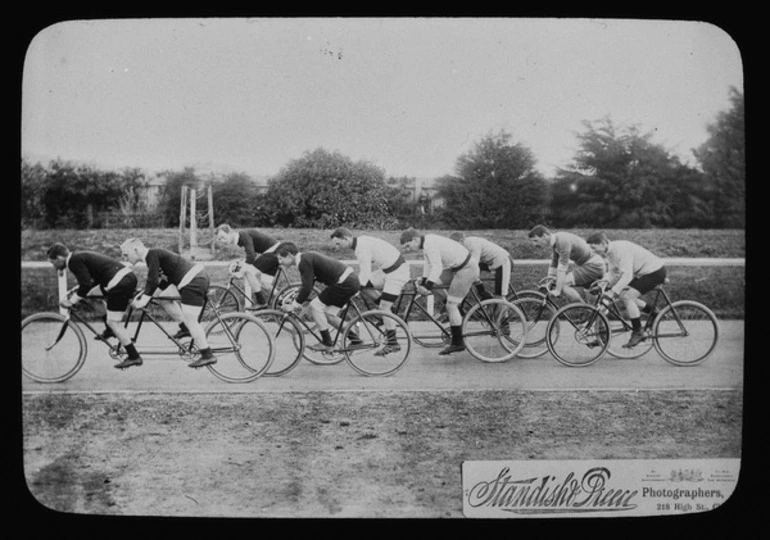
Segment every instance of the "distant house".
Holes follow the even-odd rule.
[[[161,194],[166,183],[166,179],[167,178],[155,175],[155,176],[148,177],[148,182],[145,189],[146,200],[148,208],[155,208],[160,201]]]

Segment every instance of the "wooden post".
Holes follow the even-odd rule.
[[[191,258],[194,260],[197,249],[197,226],[196,197],[197,197],[195,189],[190,189],[190,229],[190,248]]]
[[[58,296],[60,301],[66,298],[67,292],[67,273],[65,269],[61,271],[57,271],[58,283]],[[65,308],[59,306],[59,313],[66,316],[69,311]]]
[[[215,247],[214,228],[215,230],[214,219],[213,193],[211,184],[208,187],[208,205],[209,225],[209,229],[211,237],[210,250],[213,257],[216,249]]]
[[[184,236],[186,221],[187,195],[187,186],[182,185],[181,190],[180,215],[178,246],[178,250],[181,255],[184,247]]]

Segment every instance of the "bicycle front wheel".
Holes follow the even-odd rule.
[[[42,383],[56,383],[66,381],[75,375],[83,367],[87,353],[87,343],[81,328],[61,314],[52,312],[34,314],[27,317],[21,322],[21,349],[22,373],[30,379]]]
[[[674,302],[661,311],[654,323],[653,330],[653,339],[656,350],[666,361],[678,366],[693,366],[701,363],[712,353],[716,346],[719,336],[719,327],[717,319],[711,310],[704,305],[693,301],[682,300]]]
[[[522,310],[504,299],[489,299],[473,306],[466,314],[462,323],[462,330],[463,338],[466,348],[473,357],[484,362],[504,362],[516,356],[523,348],[526,342],[527,334],[527,327],[526,318]]]
[[[359,373],[366,376],[389,376],[400,370],[405,364],[410,354],[412,338],[409,329],[404,321],[399,317],[383,310],[369,310],[354,318],[345,330],[342,340],[345,357],[350,366]],[[353,343],[350,336],[353,331],[360,342]]]
[[[583,367],[593,364],[605,354],[610,342],[610,327],[607,318],[592,305],[581,303],[573,303],[562,307],[557,311],[549,322],[546,331],[546,340],[549,350],[556,360],[564,365],[571,367]]]
[[[212,352],[217,358],[217,363],[206,366],[212,374],[224,381],[232,383],[243,383],[252,382],[266,373],[274,360],[275,350],[273,339],[265,325],[252,315],[244,313],[229,313],[222,316],[207,327],[206,332],[206,337]]]
[[[282,376],[293,370],[302,359],[305,346],[305,338],[302,330],[294,317],[279,310],[266,310],[255,311],[252,315],[263,323],[273,338],[276,351],[274,359],[268,371],[263,376]]]
[[[525,297],[521,297],[511,303],[522,311],[527,321],[527,337],[524,346],[519,352],[517,356],[521,358],[537,358],[547,353],[548,349],[546,341],[546,329],[555,312],[555,310],[541,294],[540,298],[533,296]],[[554,328],[554,332],[558,332],[558,325]]]

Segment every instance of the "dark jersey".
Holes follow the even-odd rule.
[[[77,295],[81,297],[85,297],[91,289],[97,285],[106,287],[119,270],[126,268],[124,264],[117,260],[99,253],[88,251],[72,252],[68,262],[68,268],[74,275],[78,283]]]
[[[152,295],[159,285],[161,280],[165,278],[169,284],[178,285],[182,279],[195,265],[177,254],[162,248],[153,248],[148,250],[145,260],[147,264],[148,270],[144,294]]]
[[[258,255],[263,253],[270,248],[278,244],[278,240],[266,234],[254,229],[249,230],[241,230],[238,234],[238,245],[244,248],[246,253],[246,264],[252,264]]]
[[[299,255],[300,259],[297,266],[301,279],[301,286],[296,299],[298,303],[305,302],[312,291],[314,283],[317,281],[327,286],[337,284],[341,276],[349,268],[345,264],[333,258],[323,255],[319,253],[310,251]]]

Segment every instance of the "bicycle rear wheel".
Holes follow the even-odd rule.
[[[354,370],[363,375],[370,376],[388,376],[397,372],[405,365],[411,350],[411,337],[409,329],[402,319],[391,313],[381,310],[370,310],[354,318],[346,328],[342,338],[343,350],[346,360]],[[362,342],[354,347],[351,342],[350,335],[353,330]],[[392,334],[388,333],[387,326],[392,326]]]
[[[263,323],[273,338],[276,351],[274,359],[269,369],[265,372],[263,376],[282,376],[293,370],[302,359],[305,346],[305,338],[299,323],[291,316],[279,310],[260,310],[252,314]]]
[[[521,297],[511,303],[523,312],[527,322],[527,337],[524,347],[518,352],[517,356],[521,358],[537,358],[547,353],[548,349],[546,341],[546,330],[548,323],[553,317],[555,310],[552,306],[545,301],[545,297],[541,295],[540,299],[534,296],[527,296]],[[553,332],[558,332],[559,327],[557,324]]]
[[[549,350],[556,360],[564,365],[572,367],[584,367],[592,364],[599,360],[607,350],[610,340],[610,329],[608,319],[592,305],[581,303],[573,303],[562,307],[557,311],[549,322],[546,331],[546,340]]]
[[[522,310],[504,299],[488,299],[472,307],[466,314],[462,323],[462,332],[465,345],[470,354],[480,361],[487,362],[503,362],[512,358],[521,351],[526,342],[527,330],[526,318]]]
[[[212,374],[224,381],[232,383],[241,383],[252,382],[266,373],[274,360],[275,352],[274,341],[264,324],[250,314],[242,313],[229,313],[222,316],[207,327],[206,332],[207,341],[217,359],[217,363],[206,366]]]
[[[716,346],[719,336],[719,327],[717,319],[711,310],[704,305],[693,301],[682,300],[674,302],[662,310],[653,324],[653,340],[655,348],[664,359],[672,364],[679,366],[693,366],[701,363],[712,353]]]
[[[56,383],[66,381],[75,375],[83,367],[87,353],[87,343],[81,328],[61,314],[52,312],[34,314],[27,317],[21,322],[21,351],[22,373],[30,379],[42,383]]]

